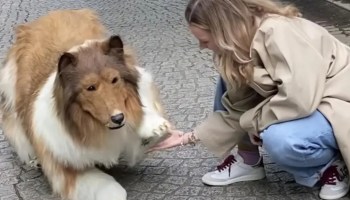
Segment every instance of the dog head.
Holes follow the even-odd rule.
[[[138,95],[137,84],[139,76],[135,66],[129,66],[124,51],[123,42],[119,36],[112,36],[108,39],[103,41],[91,41],[86,43],[82,46],[64,53],[59,59],[58,68],[59,80],[63,90],[63,94],[66,104],[77,106],[83,111],[100,123],[106,126],[110,129],[118,129],[124,126],[127,121],[135,121],[136,119],[134,115],[141,111],[141,103]]]

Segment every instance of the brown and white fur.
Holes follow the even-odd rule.
[[[119,36],[108,36],[105,29],[94,12],[87,9],[53,11],[32,22],[18,26],[16,33],[16,40],[9,52],[3,66],[0,70],[0,87],[3,118],[3,130],[8,139],[15,148],[21,160],[28,163],[34,158],[39,162],[54,191],[61,195],[63,199],[80,200],[125,200],[127,195],[123,187],[110,176],[95,168],[96,164],[110,167],[117,164],[121,155],[126,155],[131,164],[135,164],[147,147],[142,145],[143,140],[155,142],[167,133],[168,122],[163,115],[160,101],[151,76],[148,72],[136,65],[135,56],[125,47]]]

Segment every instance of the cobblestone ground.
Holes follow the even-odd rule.
[[[199,51],[197,43],[188,32],[183,16],[186,0],[106,0],[102,1],[88,0],[67,0],[55,1],[33,0],[2,0],[1,4],[0,17],[0,58],[3,58],[5,51],[13,39],[13,27],[17,24],[32,20],[50,10],[56,9],[89,7],[97,10],[112,33],[120,34],[125,40],[136,48],[140,58],[141,65],[152,71],[161,90],[162,97],[171,120],[179,128],[188,130],[203,120],[211,110],[214,90],[214,85],[217,75],[211,64],[211,55],[206,51]],[[141,163],[133,168],[119,167],[110,171],[128,192],[130,200],[156,199],[203,200],[209,199],[218,200],[225,200],[232,199],[243,200],[264,199],[268,200],[279,199],[317,199],[318,188],[311,189],[298,186],[290,175],[282,171],[265,155],[264,160],[268,178],[260,181],[240,183],[225,187],[208,187],[203,185],[200,180],[201,176],[217,164],[217,159],[202,146],[193,147],[186,147],[152,153]],[[18,162],[16,155],[2,133],[0,133],[0,200],[58,200],[57,196],[52,195],[46,180],[40,171],[24,166]],[[293,2],[302,8],[306,17],[324,26],[339,39],[350,45],[350,12],[335,6],[325,1],[305,0],[294,0]]]

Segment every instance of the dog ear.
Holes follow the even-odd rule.
[[[106,55],[111,55],[120,57],[123,56],[124,52],[124,49],[123,42],[120,37],[121,36],[116,35],[112,35],[111,37],[104,42],[103,41],[102,48],[103,50]]]
[[[76,66],[77,62],[77,61],[76,57],[73,54],[66,52],[64,54],[60,56],[58,64],[58,70],[59,74],[63,70],[69,66]]]

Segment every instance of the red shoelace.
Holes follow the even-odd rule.
[[[336,185],[336,180],[342,181],[343,179],[343,178],[338,171],[336,166],[330,166],[323,174],[320,180],[321,184],[324,185],[326,184],[331,185]]]
[[[237,161],[233,155],[231,155],[227,157],[223,162],[223,163],[217,166],[217,170],[220,172],[224,170],[228,167],[229,167],[229,177],[230,175],[231,170],[230,166],[234,163],[237,162]]]

